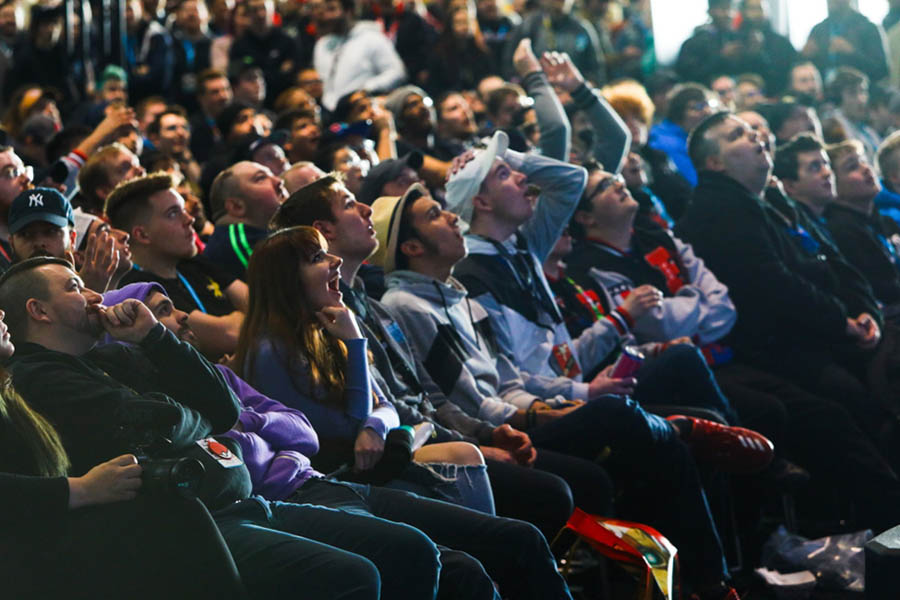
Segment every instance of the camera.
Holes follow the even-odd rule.
[[[195,497],[205,473],[205,468],[202,462],[196,458],[184,457],[161,458],[160,455],[168,454],[173,451],[172,443],[169,437],[172,426],[177,416],[173,411],[159,408],[155,402],[135,402],[117,410],[117,417],[120,424],[117,436],[120,442],[136,456],[142,468],[142,492],[155,495],[172,494],[188,497]]]
[[[138,461],[142,468],[142,491],[148,494],[160,495],[171,494],[192,497],[196,496],[205,472],[205,467],[198,459],[184,457],[176,458],[155,458],[139,457]]]

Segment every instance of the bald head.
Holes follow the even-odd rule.
[[[311,162],[304,161],[295,164],[282,175],[282,179],[289,194],[292,194],[301,188],[325,176],[327,174],[317,167]]]

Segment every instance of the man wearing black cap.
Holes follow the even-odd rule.
[[[235,277],[243,280],[250,257],[257,242],[267,236],[267,228],[269,220],[288,195],[281,179],[265,166],[255,162],[241,161],[219,174],[213,182],[210,199],[216,228],[207,243],[203,256],[225,269]]]
[[[382,196],[401,196],[412,185],[422,181],[418,173],[423,165],[423,156],[421,152],[413,151],[397,159],[384,160],[370,170],[363,182],[358,199],[362,203],[370,205],[378,198]]]
[[[76,234],[74,213],[71,204],[56,189],[39,187],[25,190],[16,197],[9,210],[9,222],[10,242],[14,262],[37,256],[48,256],[67,259],[74,264],[74,254]],[[94,239],[89,240],[84,255],[85,259],[79,274],[85,282],[89,282],[93,289],[106,290],[119,265],[120,254],[113,236],[107,231],[102,231]]]

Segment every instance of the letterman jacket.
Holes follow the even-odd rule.
[[[683,336],[693,338],[700,346],[718,340],[729,333],[737,318],[736,310],[728,294],[728,290],[693,252],[692,247],[660,228],[648,227],[635,227],[631,248],[624,252],[597,241],[586,240],[578,242],[567,260],[567,275],[591,288],[599,287],[607,292],[612,307],[621,306],[632,289],[643,284],[650,284],[662,291],[664,298],[662,305],[652,309],[636,322],[633,331],[635,337],[642,342],[653,341],[665,342]]]

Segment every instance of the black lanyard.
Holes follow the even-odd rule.
[[[550,316],[554,323],[562,323],[563,319],[558,307],[544,286],[536,270],[533,257],[524,239],[516,232],[515,237],[516,253],[512,254],[501,242],[482,236],[478,237],[492,244],[498,252],[499,258],[505,262],[512,272],[518,288],[531,297]]]

